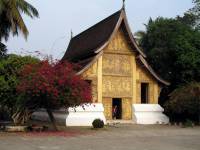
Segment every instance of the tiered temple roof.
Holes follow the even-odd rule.
[[[170,84],[166,81],[165,81],[155,73],[155,72],[147,62],[145,58],[146,58],[146,56],[142,50],[140,49],[135,40],[130,29],[127,19],[124,7],[123,8],[100,22],[81,33],[76,36],[72,38],[70,42],[66,52],[62,60],[67,60],[74,63],[78,63],[81,67],[81,70],[84,70],[93,64],[95,59],[99,58],[98,57],[101,53],[103,49],[107,46],[109,42],[118,30],[120,26],[121,27],[122,27],[125,34],[127,36],[128,42],[131,46],[134,53],[135,51],[137,58],[137,62],[142,65],[143,65],[150,74],[160,83],[165,85],[169,85]]]

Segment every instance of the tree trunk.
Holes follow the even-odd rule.
[[[15,125],[24,125],[30,120],[31,116],[33,113],[34,112],[27,109],[22,109],[17,111],[12,115],[12,118]]]
[[[58,131],[56,124],[56,121],[51,110],[50,109],[46,109],[47,112],[49,116],[51,122],[55,131]]]

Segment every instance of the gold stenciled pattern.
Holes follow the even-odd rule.
[[[124,98],[122,102],[122,118],[125,120],[130,120],[132,117],[132,108],[131,105],[132,107],[132,103],[131,99],[125,98]]]
[[[129,53],[129,54],[131,53],[131,49],[127,41],[127,39],[126,39],[122,29],[120,29],[116,34],[109,44],[106,50],[108,52],[112,52],[125,53]]]
[[[118,77],[108,76],[104,76],[103,79],[103,96],[106,97],[132,97],[132,93],[131,78],[127,77]]]
[[[82,74],[84,75],[82,75],[85,80],[90,80],[91,82],[92,96],[92,100],[93,102],[97,102],[98,101],[97,96],[97,91],[98,93],[97,86],[97,62],[93,64],[87,71]]]
[[[135,59],[134,54],[127,38],[127,37],[121,27],[117,32],[116,32],[114,36],[107,46],[103,50],[103,55],[87,70],[82,74],[85,79],[92,81],[93,102],[103,103],[105,111],[104,111],[106,119],[112,119],[112,98],[122,98],[122,118],[126,120],[132,118],[132,103],[141,103],[141,83],[144,82],[149,83],[150,103],[158,103],[158,94],[160,90],[160,87],[155,79],[147,72],[145,68],[135,63],[137,62],[132,60]],[[103,98],[98,98],[98,95]]]
[[[91,84],[92,88],[92,100],[93,102],[97,102],[98,101],[97,96],[97,80],[92,80],[92,86]]]
[[[84,71],[83,77],[86,78],[97,77],[97,62],[95,63],[85,72]]]
[[[103,98],[104,112],[104,114],[107,120],[111,120],[112,118],[112,98]]]
[[[131,76],[131,61],[130,59],[131,57],[127,55],[123,55],[109,54],[104,54],[103,57],[103,74],[118,75],[122,75]]]
[[[138,79],[137,85],[136,83],[137,87],[136,85],[137,89],[136,90],[136,95],[137,101],[136,99],[137,104],[140,104],[141,102],[141,83]]]
[[[103,59],[103,82],[102,91],[103,97],[132,97],[132,72],[131,49],[126,39],[122,30],[120,29],[113,38],[108,45],[104,50]]]
[[[159,98],[158,91],[157,93],[154,89],[154,85],[157,84],[156,82],[150,75],[146,70],[144,70],[139,66],[138,66],[137,70],[138,72],[138,76],[139,74],[137,81],[137,103],[141,103],[141,83],[149,83],[149,96],[148,94],[149,99],[149,103],[151,104],[158,103],[158,96]]]

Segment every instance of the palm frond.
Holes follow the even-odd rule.
[[[28,30],[19,11],[17,5],[16,1],[10,1],[9,3],[9,7],[10,11],[8,11],[8,17],[10,20],[12,28],[13,34],[18,34],[18,27],[21,30],[25,38],[27,38],[28,34]]]
[[[147,33],[144,31],[140,30],[136,32],[135,31],[134,36],[135,36],[139,38],[141,38]]]
[[[16,29],[19,28],[22,32],[26,39],[29,33],[27,28],[23,20],[22,16],[21,16],[19,11],[16,9],[12,11],[14,11],[17,12],[13,14],[15,15],[13,15],[15,19],[14,22],[15,20],[15,26],[17,23]]]
[[[0,0],[0,23],[1,21],[0,28],[0,41],[3,37],[6,41],[7,40],[10,32],[11,31],[13,35],[18,35],[18,31],[21,31],[26,39],[27,39],[28,33],[29,33],[24,21],[21,15],[23,13],[32,18],[37,17],[39,17],[39,14],[37,10],[30,4],[24,0]]]
[[[5,7],[5,1],[4,0],[0,0],[0,15],[1,15]]]
[[[23,13],[27,15],[32,18],[35,17],[39,17],[39,13],[38,13],[37,9],[30,4],[23,0],[16,0],[16,4],[19,10]]]

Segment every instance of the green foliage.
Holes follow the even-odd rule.
[[[176,18],[183,23],[192,27],[198,30],[200,30],[200,0],[193,0],[194,6],[194,7],[189,10],[185,13],[184,12],[184,16],[181,17],[179,16]]]
[[[184,87],[188,89],[188,86],[182,87],[186,85],[191,82],[200,82],[200,32],[199,28],[200,14],[200,0],[192,0],[195,6],[191,9],[185,13],[183,17],[179,16],[175,18],[166,18],[160,17],[154,20],[150,19],[146,26],[146,31],[142,32],[140,30],[141,35],[139,41],[140,46],[143,48],[147,55],[148,61],[156,72],[163,78],[172,84],[168,87],[164,88],[161,93],[160,100],[160,104],[164,104],[169,98],[169,95],[173,90],[175,94],[170,95],[170,101],[166,105],[170,116],[175,118],[186,119],[186,116],[191,117],[192,113],[196,113],[200,110],[197,110],[197,101],[193,98],[187,96],[188,93],[184,91]],[[182,93],[185,96],[181,96]],[[192,93],[189,94],[192,96]]]
[[[34,17],[38,17],[38,11],[31,5],[24,0],[1,0],[0,3],[0,23],[1,21],[0,28],[0,42],[3,37],[6,41],[8,39],[10,32],[14,35],[18,35],[19,31],[21,31],[25,37],[26,39],[28,35],[28,30],[23,20],[22,15],[23,14],[24,14],[32,18]]]
[[[195,6],[191,9],[188,11],[193,14],[197,17],[197,23],[199,23],[200,15],[200,0],[193,0],[193,2]]]
[[[1,104],[0,106],[0,122],[1,120],[5,121],[9,121],[10,119],[9,113],[5,108],[1,107]]]
[[[5,58],[0,60],[0,103],[1,107],[6,108],[10,111],[11,115],[16,106],[16,101],[19,101],[20,99],[20,98],[16,91],[16,87],[19,81],[19,74],[24,65],[28,64],[35,63],[39,62],[39,60],[35,58],[33,58],[29,56],[24,57],[15,55],[10,55]]]
[[[192,13],[189,13],[188,12],[184,13],[184,16],[180,17],[182,16],[177,16],[177,20],[178,20],[186,25],[193,27],[195,27],[197,25],[197,21],[198,17]]]
[[[184,127],[193,127],[194,124],[193,123],[191,120],[187,119],[185,123],[184,122]]]
[[[97,129],[101,128],[104,128],[104,122],[100,119],[95,119],[92,124],[93,126],[93,128]]]
[[[0,42],[0,59],[6,56],[7,49],[5,45],[4,44]]]
[[[175,90],[170,94],[170,98],[165,107],[166,108],[166,112],[170,115],[175,114],[184,120],[189,119],[194,120],[195,118],[196,122],[199,118],[198,117],[200,114],[200,83],[194,82],[192,82]]]
[[[160,17],[153,21],[151,20],[146,27],[146,35],[145,33],[141,40],[141,45],[147,54],[148,60],[152,66],[158,73],[160,75],[165,79],[172,83],[171,87],[174,89],[179,85],[185,84],[194,80],[196,81],[200,81],[200,32],[181,22],[175,19],[168,19]]]

